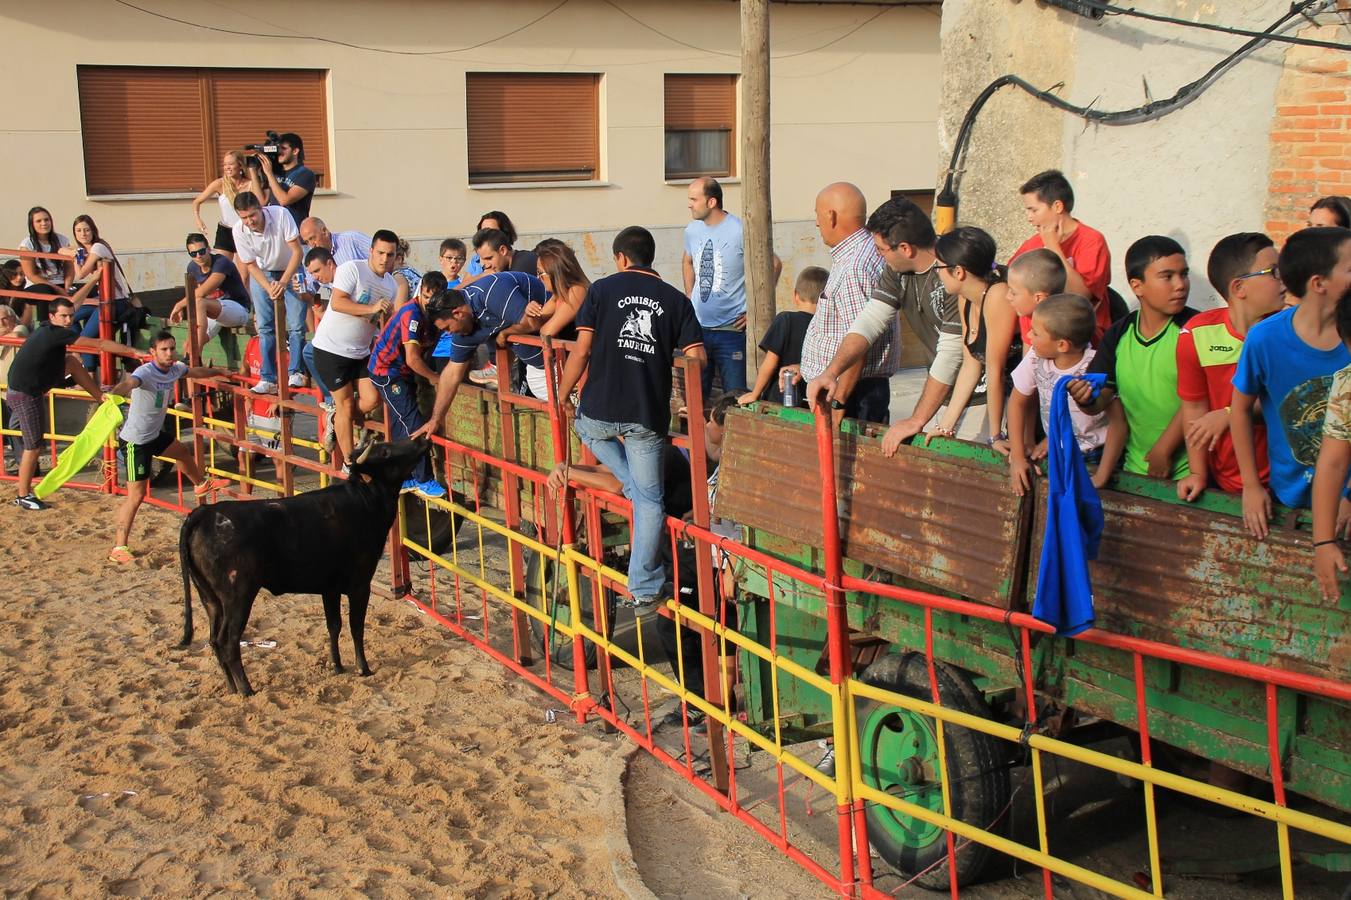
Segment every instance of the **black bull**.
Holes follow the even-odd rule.
[[[224,672],[228,688],[247,696],[254,693],[241,664],[240,641],[260,587],[275,593],[309,593],[322,595],[330,642],[330,655],[336,672],[343,672],[338,646],[341,624],[340,598],[345,593],[349,600],[349,619],[359,674],[370,675],[364,651],[364,629],[371,582],[396,514],[400,487],[429,445],[424,439],[369,445],[355,452],[349,480],[284,499],[218,503],[193,510],[181,526],[179,549],[184,582],[184,628],[181,649],[190,645],[193,634],[191,584],[196,586],[209,618],[211,646]]]

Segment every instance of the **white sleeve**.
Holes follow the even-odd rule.
[[[336,271],[332,285],[333,289],[342,291],[352,298],[356,297],[358,293],[360,278],[357,261],[350,261],[339,266]]]
[[[109,261],[113,260],[113,255],[108,246],[100,242],[96,242],[92,247],[90,252],[94,255]]]
[[[1037,390],[1034,367],[1038,358],[1034,352],[1029,351],[1018,364],[1012,373],[1011,379],[1014,389],[1025,396],[1031,396],[1036,394]]]
[[[280,214],[278,217],[281,221],[282,235],[285,240],[290,241],[299,239],[298,229],[294,219],[287,207],[272,207],[279,210]]]
[[[885,334],[886,334],[897,314],[897,310],[886,302],[875,297],[868,300],[850,327],[849,333],[858,335],[864,338],[870,346]]]
[[[963,361],[962,335],[940,332],[937,341],[935,358],[929,369],[929,375],[937,381],[950,386],[954,384]]]
[[[250,241],[244,237],[244,230],[247,226],[241,221],[231,227],[232,234],[236,247],[236,252],[239,260],[246,265],[256,262],[256,255],[250,245]]]

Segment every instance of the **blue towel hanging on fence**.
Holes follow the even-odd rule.
[[[1054,388],[1049,412],[1047,502],[1046,523],[1033,616],[1054,626],[1058,635],[1072,636],[1094,626],[1093,600],[1088,565],[1097,556],[1104,523],[1101,502],[1091,479],[1076,439],[1068,404],[1073,402],[1066,391],[1071,377],[1060,378]],[[1093,384],[1095,397],[1105,381],[1105,374],[1080,375]]]

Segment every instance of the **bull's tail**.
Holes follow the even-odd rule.
[[[183,609],[184,627],[182,640],[174,649],[187,649],[191,644],[194,632],[192,606],[191,580],[193,576],[193,564],[190,544],[191,536],[197,524],[197,515],[189,514],[180,529],[179,551],[184,593]]]

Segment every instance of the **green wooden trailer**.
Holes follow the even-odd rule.
[[[1119,474],[1102,496],[1106,523],[1099,558],[1092,566],[1097,628],[1266,667],[1343,682],[1351,675],[1351,590],[1332,602],[1323,600],[1313,579],[1307,520],[1279,508],[1269,539],[1255,542],[1243,528],[1239,498],[1212,491],[1195,504],[1178,502],[1172,482]],[[1005,460],[984,447],[943,438],[884,457],[878,436],[847,420],[836,450],[838,506],[846,574],[1025,613],[1033,606],[1044,528],[1045,498],[1011,493]],[[715,513],[745,526],[747,545],[812,572],[823,571],[819,474],[814,426],[808,412],[763,405],[728,415]],[[1265,687],[1253,680],[1148,657],[1144,664],[1151,740],[1270,781]],[[1038,711],[1067,739],[1103,734],[1104,724],[1136,729],[1137,704],[1132,653],[1084,641],[1041,635],[1032,652]],[[953,703],[984,716],[1022,722],[1023,696],[1018,633],[1001,622],[934,610],[933,648]],[[1351,812],[1351,705],[1280,687],[1279,738],[1286,789]],[[857,592],[846,597],[856,669],[866,681],[929,698],[927,669],[905,662],[907,653],[926,649],[924,608]],[[869,708],[859,715],[865,780],[941,810],[940,778],[932,724],[895,708]],[[778,649],[806,667],[817,667],[827,639],[825,602],[820,592],[778,575],[743,561],[737,574],[744,592],[761,600],[740,605],[742,631],[768,645],[771,594]],[[906,871],[917,872],[945,852],[941,831],[883,808],[870,812],[870,837],[886,859]],[[822,694],[779,675],[779,723],[805,735],[829,731],[830,705]],[[1008,780],[952,771],[954,791],[975,824],[1007,798]],[[772,729],[774,709],[767,666],[747,653],[741,660],[749,721]],[[1007,759],[990,738],[967,733],[974,746],[958,762]],[[930,875],[933,886],[946,887],[945,870]]]
[[[1312,577],[1307,520],[1279,508],[1268,540],[1255,543],[1243,529],[1239,499],[1212,490],[1194,505],[1179,502],[1170,482],[1120,474],[1102,495],[1106,524],[1099,561],[1092,566],[1097,626],[1102,630],[1343,683],[1351,676],[1351,590],[1334,603],[1322,600]],[[846,574],[1022,613],[1031,610],[1044,528],[1044,498],[1011,493],[1005,460],[982,446],[941,438],[883,458],[878,435],[847,419],[836,448],[838,510]],[[763,404],[728,415],[714,515],[740,524],[748,546],[813,573],[823,572],[819,471],[813,420],[807,412]],[[1265,686],[1251,680],[1165,660],[1144,660],[1151,741],[1270,781]],[[1101,738],[1105,731],[1132,732],[1138,724],[1133,655],[1123,650],[1042,634],[1034,644],[1032,673],[1040,719],[1067,740]],[[1000,622],[934,610],[933,643],[944,702],[992,718],[1022,723],[1025,703],[1017,632]],[[1351,813],[1351,704],[1280,688],[1279,737],[1286,789]],[[924,608],[864,593],[846,595],[855,669],[865,681],[929,699],[928,667],[917,664],[926,645]],[[739,629],[764,645],[770,644],[770,596],[778,650],[809,669],[823,666],[827,627],[822,593],[788,578],[743,560],[737,564]],[[893,707],[868,706],[859,714],[865,780],[941,811],[941,777],[932,722]],[[503,419],[495,392],[464,386],[446,420],[448,438],[504,459],[503,421],[516,452],[504,455],[542,472],[553,466],[552,438],[547,415],[518,407]],[[738,662],[748,723],[772,733],[775,713],[785,734],[803,738],[831,733],[830,706],[825,695],[780,672],[776,707],[769,667],[746,652]],[[959,745],[949,758],[954,810],[984,828],[1008,800],[1008,749],[983,736],[957,728]],[[943,831],[881,808],[870,808],[870,840],[890,865],[913,874],[942,859]],[[452,488],[462,497],[500,508],[505,498],[499,469],[467,457],[452,459]],[[970,851],[958,858],[962,882],[976,877],[988,854]],[[939,865],[921,881],[946,888],[946,868]],[[627,542],[610,516],[605,546]],[[528,509],[534,500],[527,487],[521,501]]]

